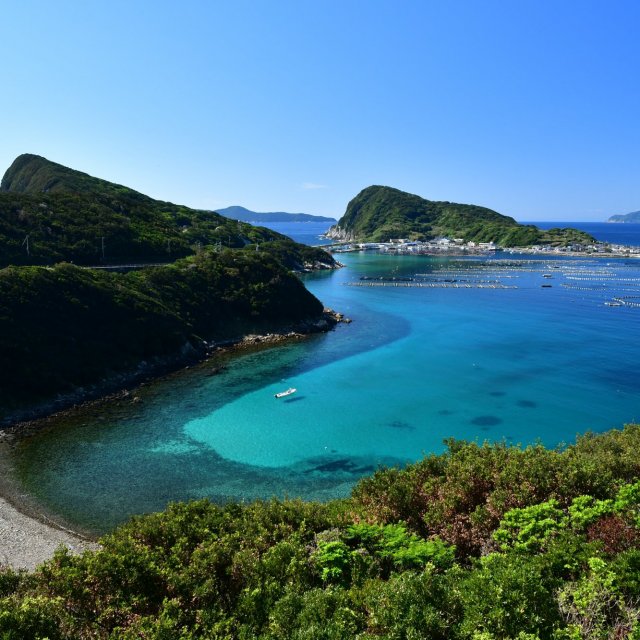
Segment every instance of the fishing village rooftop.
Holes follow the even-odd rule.
[[[383,253],[410,255],[453,255],[486,254],[503,250],[511,253],[579,255],[618,257],[640,257],[640,247],[598,242],[590,244],[572,244],[564,246],[538,245],[503,248],[492,242],[467,242],[459,238],[452,239],[443,237],[427,241],[415,241],[407,239],[391,239],[387,242],[361,242],[338,243],[322,247],[334,253],[340,253],[362,251],[377,251]]]

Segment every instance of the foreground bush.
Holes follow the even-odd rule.
[[[450,442],[448,451],[400,470],[382,470],[359,484],[350,500],[326,504],[276,501],[218,507],[205,500],[169,506],[165,512],[136,518],[102,539],[102,549],[75,558],[63,550],[32,575],[7,571],[0,575],[0,638],[26,638],[301,639],[394,638],[559,640],[640,637],[640,483],[636,456],[640,427],[630,425],[623,430],[582,437],[571,448],[553,450]]]

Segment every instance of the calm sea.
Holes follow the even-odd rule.
[[[132,514],[161,509],[170,501],[207,497],[219,502],[287,495],[322,500],[348,495],[357,479],[382,464],[402,465],[431,452],[442,452],[444,438],[532,443],[538,441],[550,446],[573,441],[577,433],[615,428],[640,418],[640,379],[636,373],[640,354],[640,307],[606,305],[617,297],[640,302],[640,260],[580,259],[531,260],[531,256],[498,255],[495,259],[445,259],[356,253],[341,255],[345,269],[308,276],[305,283],[325,303],[354,319],[332,332],[284,346],[258,350],[191,369],[139,391],[141,402],[127,401],[71,418],[21,443],[15,454],[16,469],[25,489],[51,511],[78,525],[102,532]],[[274,394],[291,386],[299,389],[295,395],[276,401]],[[226,368],[211,376],[214,365]]]
[[[324,245],[331,244],[332,241],[321,236],[335,223],[297,222],[291,223],[271,223],[263,225],[268,228],[288,236],[299,242],[310,245]]]

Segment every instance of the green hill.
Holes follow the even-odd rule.
[[[337,221],[333,218],[303,213],[271,212],[257,212],[249,210],[241,206],[231,206],[226,208],[217,210],[216,212],[226,217],[246,222],[257,223],[290,222],[319,222],[334,223]]]
[[[206,341],[219,341],[248,334],[295,329],[306,332],[330,326],[323,322],[323,306],[304,286],[300,280],[266,253],[224,250],[220,253],[209,251],[163,266],[122,273],[82,268],[65,262],[52,267],[29,266],[0,269],[0,418],[3,409],[8,412],[50,399],[57,393],[70,394],[89,385],[109,386],[114,379],[117,390],[126,384],[125,378],[142,367],[147,373],[174,368],[206,353]]]
[[[51,264],[64,260],[84,265],[153,262],[168,262],[193,254],[206,244],[232,248],[242,248],[259,244],[261,250],[268,251],[273,243],[290,268],[299,269],[316,262],[331,266],[334,260],[323,251],[295,243],[287,237],[270,230],[234,221],[210,211],[203,211],[153,199],[129,188],[87,175],[35,155],[26,154],[18,157],[5,174],[0,185],[0,267],[12,264]]]
[[[614,215],[608,218],[607,222],[614,223],[640,223],[640,211],[637,211],[622,215]]]
[[[415,240],[427,240],[442,236],[453,238],[461,238],[466,241],[485,242],[493,241],[502,246],[525,246],[537,244],[552,244],[591,243],[595,241],[589,234],[573,229],[552,229],[544,232],[531,225],[521,225],[512,218],[505,216],[485,207],[447,202],[433,201],[386,186],[370,186],[359,193],[348,205],[345,213],[329,234],[333,237],[348,240],[382,242],[394,238],[405,238]]]
[[[327,252],[302,245],[274,231],[227,219],[217,214],[158,201],[126,187],[111,183],[29,154],[17,158],[2,180],[0,195],[0,412],[9,417],[36,404],[51,402],[56,394],[64,394],[63,405],[126,383],[142,370],[151,373],[177,367],[206,352],[206,342],[298,327],[303,332],[323,326],[323,306],[289,270],[331,267],[336,264]],[[77,265],[134,263],[166,263],[127,273],[109,273]]]

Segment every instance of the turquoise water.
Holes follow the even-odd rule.
[[[640,308],[606,306],[616,295],[633,296],[640,291],[640,261],[569,260],[537,261],[505,255],[502,260],[466,260],[360,254],[340,255],[347,268],[307,277],[307,286],[326,304],[354,319],[331,333],[206,364],[140,390],[140,402],[125,401],[75,417],[23,442],[16,452],[17,470],[27,490],[52,511],[87,529],[105,530],[134,513],[160,509],[170,501],[207,496],[219,502],[285,495],[319,499],[346,496],[357,479],[381,464],[403,464],[444,448],[444,438],[554,444],[575,439],[575,433],[619,427],[640,417],[639,340]],[[277,401],[274,394],[293,385],[297,394]],[[389,286],[367,286],[381,275]],[[218,375],[210,375],[213,365],[227,367]]]

